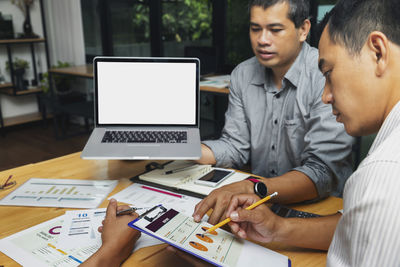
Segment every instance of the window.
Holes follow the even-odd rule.
[[[185,1],[181,0],[163,0],[161,9],[162,11],[162,41],[164,56],[175,56],[179,57],[184,56],[185,47],[212,47],[212,6],[210,0]]]

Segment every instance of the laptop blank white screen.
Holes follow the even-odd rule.
[[[176,62],[97,62],[98,110],[98,124],[120,124],[133,125],[137,124],[146,125],[196,125],[196,64],[189,62],[188,63]]]

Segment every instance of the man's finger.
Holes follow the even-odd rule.
[[[109,203],[106,211],[106,219],[109,218],[115,218],[116,216],[117,205],[117,201],[116,200],[112,198]]]
[[[263,217],[260,211],[258,210],[250,210],[243,209],[234,211],[230,214],[230,218],[231,218],[233,222],[248,222],[256,224],[261,222],[263,218]]]
[[[219,201],[218,200],[214,207],[213,212],[212,212],[208,221],[209,223],[214,225],[215,224],[221,221],[222,217],[224,216],[225,210],[229,203],[230,202],[226,203],[226,200]]]
[[[210,196],[205,199],[204,199],[199,203],[196,205],[196,209],[194,214],[193,215],[194,220],[197,222],[199,222],[203,217],[209,209],[213,207],[215,202],[215,198],[212,196]]]

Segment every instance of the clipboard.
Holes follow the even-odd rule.
[[[266,261],[271,266],[291,266],[291,262],[288,257],[246,240],[240,239],[228,232],[222,229],[218,229],[209,235],[203,235],[207,229],[213,226],[205,222],[196,223],[192,218],[181,213],[171,208],[168,208],[160,204],[150,209],[133,221],[128,224],[129,226],[192,255],[216,266],[253,266],[251,267],[265,266]]]

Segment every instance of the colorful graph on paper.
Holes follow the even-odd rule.
[[[87,180],[59,179],[49,179],[31,178],[0,201],[0,205],[25,206],[59,207],[78,208],[97,208],[101,203],[114,188],[119,181]]]

